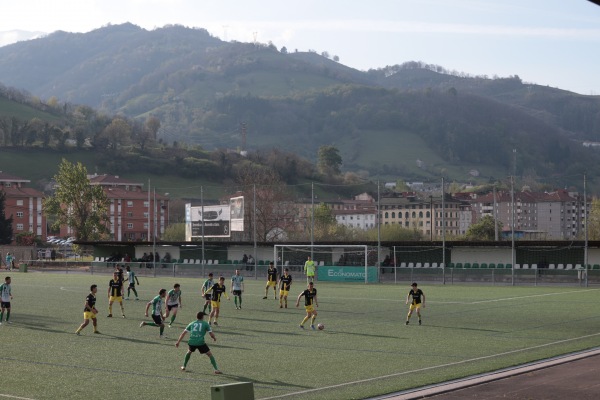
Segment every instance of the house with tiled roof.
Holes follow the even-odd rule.
[[[5,207],[4,211],[7,218],[13,217],[13,245],[15,242],[15,237],[20,233],[32,232],[44,242],[47,236],[46,219],[43,213],[42,204],[44,195],[41,191],[28,187],[31,181],[0,171],[0,189],[5,195]]]

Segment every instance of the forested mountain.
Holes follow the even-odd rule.
[[[0,83],[28,91],[41,99],[93,106],[107,114],[119,114],[146,122],[151,115],[161,121],[158,136],[164,143],[183,142],[200,145],[206,149],[243,147],[241,124],[246,128],[248,150],[278,147],[314,160],[319,146],[331,143],[340,149],[346,170],[364,170],[373,175],[412,178],[432,178],[442,175],[465,180],[474,168],[486,179],[509,175],[513,148],[519,151],[518,173],[524,174],[559,177],[596,169],[598,157],[594,150],[582,146],[583,140],[600,141],[600,98],[522,82],[518,76],[503,78],[477,77],[418,62],[409,62],[366,72],[356,70],[312,52],[297,52],[271,45],[220,41],[204,30],[173,26],[147,31],[131,24],[104,27],[85,34],[56,32],[46,37],[0,48]]]

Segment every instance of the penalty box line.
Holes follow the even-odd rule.
[[[395,373],[371,378],[347,382],[339,384],[304,390],[271,397],[262,398],[258,400],[268,400],[282,398],[291,396],[309,394],[326,390],[334,389],[359,384],[372,382],[416,373],[429,371],[441,368],[451,367],[472,362],[495,358],[526,351],[534,350],[559,344],[600,336],[600,333],[596,333],[575,338],[565,339],[553,342],[525,348],[513,350],[496,354],[478,357],[465,360],[422,368],[414,370]]]

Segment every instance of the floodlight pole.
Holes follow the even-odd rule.
[[[204,227],[205,227],[204,220],[204,213],[203,192],[203,186],[201,186],[200,200],[201,204],[201,235],[202,255],[203,263],[206,263],[205,254],[205,239],[204,234],[205,236]]]
[[[443,273],[442,280],[443,284],[447,283],[446,282],[446,278],[445,274],[446,268],[446,255],[445,251],[446,239],[446,232],[445,209],[445,184],[443,176],[442,178],[442,261],[443,265],[442,272]]]
[[[311,182],[311,260],[314,261],[314,247],[313,249],[314,243],[314,182]]]
[[[154,200],[153,209],[154,213],[153,222],[153,252],[152,256],[153,262],[153,273],[155,277],[156,275],[156,256],[155,258],[156,250],[156,246],[157,224],[157,220],[156,193],[156,188],[154,188],[154,192],[153,194]]]
[[[515,271],[516,264],[515,243],[515,229],[514,231],[515,223],[515,204],[514,199],[514,181],[516,170],[516,149],[513,149],[513,173],[511,176],[511,261],[512,265],[511,274],[511,283],[514,287]]]
[[[254,256],[253,254],[254,264],[255,278],[257,278],[257,267],[256,269],[257,263],[257,245],[256,224],[256,184],[253,184],[253,226],[254,248]]]
[[[381,227],[379,223],[378,222],[377,229],[377,239],[378,243],[377,260],[377,265],[380,269],[381,265]],[[380,190],[380,182],[378,178],[377,185],[377,194],[378,200],[377,211],[379,215],[380,205],[380,201],[381,197]],[[366,277],[365,275],[365,279],[367,279]],[[379,273],[379,268],[378,271]]]
[[[588,287],[588,246],[589,234],[588,230],[587,209],[587,201],[586,178],[586,174],[584,173],[583,191],[584,211],[584,225],[585,235],[584,258],[584,263],[585,283],[585,287]]]

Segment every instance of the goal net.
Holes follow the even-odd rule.
[[[317,280],[322,280],[354,282],[374,282],[378,281],[377,254],[377,247],[365,245],[289,245],[275,244],[274,249],[274,255],[275,265],[281,273],[286,267],[292,272],[296,271],[304,274],[304,265],[310,256],[317,269]]]

